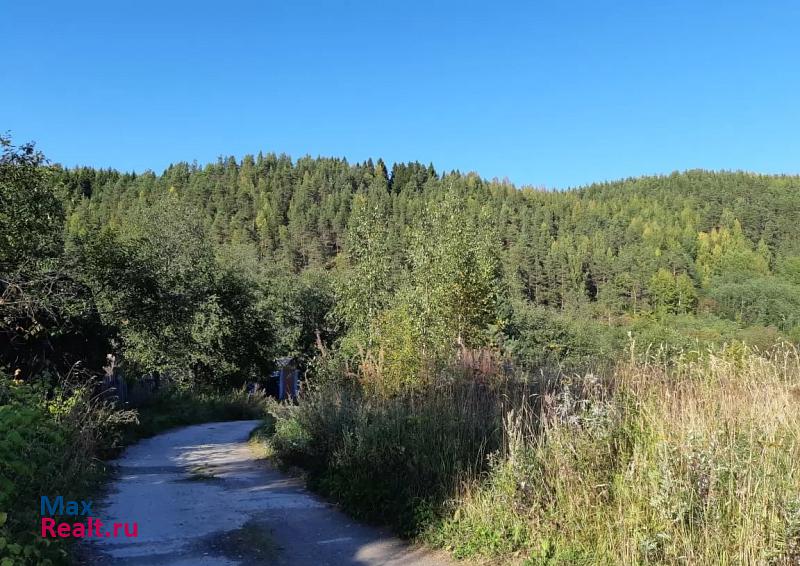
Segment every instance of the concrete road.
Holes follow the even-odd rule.
[[[116,522],[138,525],[137,537],[126,538],[124,528],[119,529],[119,536],[95,539],[85,545],[82,562],[90,564],[201,566],[208,565],[385,565],[400,566],[449,564],[445,556],[424,549],[411,547],[382,530],[359,524],[304,489],[301,483],[274,470],[264,460],[257,460],[246,440],[259,421],[237,421],[205,424],[178,429],[141,442],[129,448],[117,462],[118,472],[105,499],[95,503],[94,514],[108,528]]]

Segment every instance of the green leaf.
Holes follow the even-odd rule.
[[[7,513],[5,512],[0,512],[0,526],[2,526],[6,523],[7,519]]]

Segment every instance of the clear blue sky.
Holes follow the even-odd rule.
[[[595,181],[694,168],[743,170],[800,173],[800,3],[794,1],[576,1],[558,0],[519,2],[424,1],[386,2],[346,1],[181,2],[172,0],[124,2],[0,2],[0,35],[3,43],[0,70],[0,131],[10,130],[16,141],[35,140],[54,162],[161,172],[169,163],[267,151],[345,157],[352,161],[381,156],[389,162],[415,160],[525,184],[561,188]]]

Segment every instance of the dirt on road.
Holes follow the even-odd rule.
[[[165,433],[132,446],[116,461],[117,473],[107,496],[95,504],[94,515],[106,525],[118,522],[139,525],[136,538],[121,536],[86,541],[83,561],[89,564],[200,566],[209,565],[385,565],[400,566],[449,564],[442,554],[410,546],[383,530],[359,524],[304,489],[301,481],[284,475],[257,458],[248,444],[248,437],[259,421],[239,421],[202,424]]]

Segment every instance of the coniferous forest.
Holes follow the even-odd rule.
[[[136,288],[147,275],[165,292],[196,282],[196,303],[187,306],[186,315],[197,316],[205,309],[226,311],[219,278],[238,268],[244,290],[267,302],[280,333],[275,344],[280,354],[301,354],[307,362],[317,354],[316,332],[325,346],[342,347],[353,360],[359,345],[370,351],[388,350],[402,342],[431,354],[395,360],[398,380],[410,367],[447,357],[455,343],[507,353],[519,364],[573,364],[610,357],[626,344],[629,330],[642,346],[655,344],[688,349],[741,341],[764,349],[781,340],[800,340],[800,235],[795,224],[800,215],[800,178],[698,171],[594,185],[567,191],[544,191],[481,179],[476,174],[449,173],[418,163],[387,165],[381,160],[350,164],[344,160],[259,154],[202,166],[178,163],[159,175],[85,169],[53,171],[53,182],[63,193],[67,242],[98,265],[91,277],[133,277],[123,288]],[[156,361],[158,350],[138,351],[141,332],[156,332],[152,313],[137,311],[145,320],[131,321],[121,331],[125,343],[138,349],[131,361]],[[154,267],[151,247],[174,250],[174,267]],[[102,297],[115,310],[128,299],[110,294]],[[133,261],[142,263],[142,269],[119,272]],[[170,280],[159,279],[159,270],[171,272]],[[93,289],[103,282],[85,281]]]
[[[4,564],[68,561],[69,548],[44,546],[31,533],[29,502],[43,492],[92,490],[103,469],[100,462],[133,438],[178,424],[220,417],[265,416],[263,440],[275,462],[304,468],[309,485],[359,518],[391,526],[399,533],[463,557],[532,564],[752,563],[794,564],[800,557],[800,417],[796,407],[800,375],[800,177],[700,170],[602,183],[561,191],[524,187],[424,164],[259,154],[202,164],[175,163],[161,173],[63,167],[49,162],[37,148],[3,139],[0,178],[0,558]],[[282,403],[244,393],[255,384],[265,384],[278,358],[295,356],[304,376],[296,403]],[[138,406],[97,392],[111,361],[128,382],[159,376],[158,397]]]

